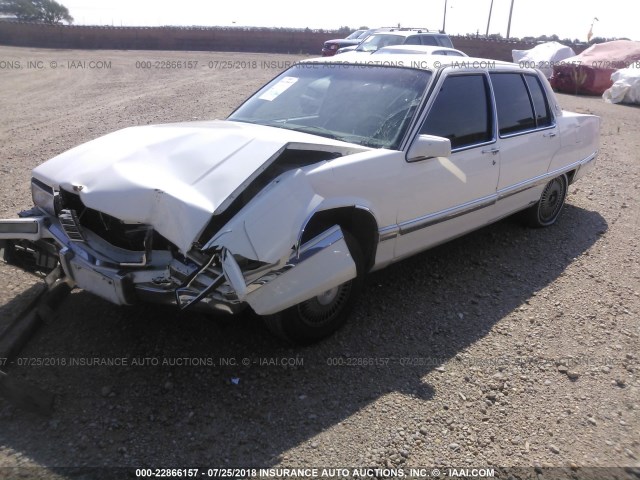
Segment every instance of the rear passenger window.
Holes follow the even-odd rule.
[[[493,132],[491,105],[488,84],[485,75],[459,75],[446,78],[422,127],[420,134],[429,134],[449,138],[453,149],[487,142],[493,139],[492,130]]]
[[[422,44],[425,45],[434,46],[438,46],[438,44],[437,39],[433,36],[422,36]]]
[[[410,45],[420,45],[420,37],[416,35],[414,36],[410,36],[406,38],[405,44]]]
[[[439,35],[441,36],[437,36],[437,38],[438,44],[445,47],[454,48],[452,43],[449,37],[444,35]]]
[[[521,74],[517,73],[496,73],[490,75],[493,86],[497,109],[499,131],[501,135],[511,134],[526,130],[535,128],[535,121],[532,106],[526,86]]]
[[[530,75],[525,75],[524,77],[530,92],[535,111],[536,126],[539,128],[549,126],[553,123],[552,122],[548,102],[539,80],[536,76]]]

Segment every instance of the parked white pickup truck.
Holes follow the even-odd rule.
[[[329,335],[345,321],[365,274],[519,211],[531,226],[549,226],[557,220],[569,186],[592,168],[598,151],[599,117],[562,111],[545,77],[536,70],[482,59],[438,56],[389,54],[363,62],[330,58],[310,60],[293,66],[255,93],[225,120],[127,128],[91,141],[51,159],[34,169],[31,186],[35,207],[14,219],[0,220],[0,236],[6,261],[26,268],[49,272],[46,281],[51,287],[64,281],[120,305],[149,301],[235,313],[248,306],[264,318],[271,329],[293,342],[308,343]]]

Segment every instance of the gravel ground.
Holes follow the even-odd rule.
[[[0,467],[45,467],[44,473],[71,466],[200,467],[565,467],[580,479],[595,471],[584,467],[640,467],[640,276],[639,253],[640,209],[640,109],[606,104],[598,98],[559,96],[563,108],[602,116],[601,152],[595,173],[571,186],[569,200],[556,226],[541,230],[525,229],[511,218],[369,276],[361,299],[348,325],[328,340],[307,348],[290,348],[272,337],[254,317],[214,318],[153,306],[119,308],[78,290],[69,296],[53,320],[44,325],[7,371],[57,394],[55,413],[46,419],[17,410],[0,399]],[[29,171],[52,156],[91,138],[131,125],[224,117],[244,98],[298,56],[172,52],[57,51],[0,47],[0,61],[20,62],[21,68],[0,69],[0,215],[7,216],[30,206]],[[34,289],[34,280],[2,264],[0,268],[0,315],[7,316]],[[138,61],[197,60],[200,66],[191,70],[135,68]],[[89,61],[111,61],[111,68],[90,68]],[[75,68],[71,61],[86,61],[85,68]],[[28,68],[27,61],[40,62],[41,68]],[[118,366],[94,365],[108,360]]]

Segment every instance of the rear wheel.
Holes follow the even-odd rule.
[[[362,288],[364,273],[364,261],[362,251],[357,241],[346,231],[344,236],[351,255],[356,266],[357,274],[355,278],[324,292],[319,295],[276,314],[263,317],[266,326],[277,336],[289,342],[297,344],[310,344],[329,336],[345,323]]]
[[[532,227],[544,227],[552,225],[558,218],[566,197],[568,186],[568,180],[564,174],[551,180],[545,187],[538,202],[534,205],[523,212],[523,217],[526,223]]]

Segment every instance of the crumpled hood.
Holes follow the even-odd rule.
[[[240,191],[261,171],[260,167],[276,157],[288,145],[295,144],[295,148],[334,151],[346,154],[363,148],[330,139],[277,128],[226,121],[211,121],[136,127],[120,130],[74,148],[54,158],[34,169],[33,176],[51,186],[69,191],[78,191],[83,203],[88,207],[108,214],[125,222],[149,224],[183,251],[188,251],[217,208],[231,195]]]

